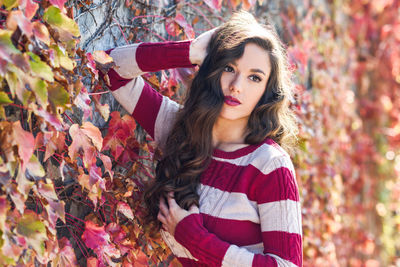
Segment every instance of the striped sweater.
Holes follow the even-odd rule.
[[[161,230],[162,237],[183,266],[227,266],[231,267],[270,266],[302,266],[302,237],[301,214],[298,189],[293,166],[289,156],[277,143],[268,138],[262,142],[228,152],[217,149],[214,150],[211,163],[201,176],[198,192],[200,199],[199,214],[191,214],[177,224],[174,236]],[[180,105],[166,97],[161,95],[139,76],[146,72],[177,67],[192,67],[188,53],[196,53],[190,45],[191,41],[181,41],[179,42],[149,43],[133,44],[112,49],[107,51],[117,65],[108,72],[112,94],[120,103],[154,139],[157,144],[162,148]]]

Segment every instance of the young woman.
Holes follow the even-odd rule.
[[[284,49],[273,27],[258,24],[251,14],[243,11],[234,14],[230,20],[216,29],[204,33],[194,40],[175,42],[132,44],[107,51],[117,65],[108,72],[113,95],[134,117],[154,139],[164,153],[157,166],[155,182],[145,192],[145,201],[149,210],[149,219],[155,227],[152,231],[161,231],[162,237],[184,266],[302,266],[302,232],[300,203],[294,168],[286,149],[290,149],[296,134],[294,118],[289,108],[292,86]],[[145,72],[178,67],[191,67],[196,64],[201,65],[192,82],[182,107],[157,92],[139,76]]]

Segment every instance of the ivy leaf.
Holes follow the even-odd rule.
[[[108,172],[112,181],[113,177],[114,172],[112,170],[112,163],[110,157],[107,156],[103,154],[100,154],[100,158],[102,161],[106,172]]]
[[[22,194],[18,189],[16,184],[14,183],[12,183],[8,185],[7,190],[7,194],[9,195],[15,206],[17,211],[21,214],[23,214],[25,209],[25,202],[27,198],[28,195],[26,194]]]
[[[97,186],[102,190],[104,191],[106,189],[105,186],[105,182],[103,178],[102,177],[102,173],[101,168],[95,165],[93,165],[90,167],[89,176],[89,185],[91,189],[93,186]]]
[[[34,148],[34,138],[31,132],[25,131],[21,126],[20,121],[17,121],[13,123],[13,145],[17,145],[18,147],[18,153],[21,158],[23,162],[23,169],[25,169],[28,163],[32,156]]]
[[[76,37],[80,37],[80,33],[79,28],[75,21],[71,19],[65,15],[61,13],[60,9],[54,6],[50,6],[45,12],[43,16],[43,19],[48,23],[56,28],[61,30],[67,32]]]
[[[33,153],[29,161],[26,165],[27,171],[29,174],[30,175],[36,178],[39,177],[44,177],[46,173],[43,167],[37,158]]]
[[[43,255],[45,249],[44,245],[44,241],[47,240],[46,228],[43,222],[39,219],[37,214],[30,210],[26,210],[24,215],[22,217],[18,222],[16,229],[18,233],[26,238],[28,244],[32,246],[35,251],[40,255]]]
[[[39,56],[31,52],[27,52],[27,53],[31,58],[32,60],[29,61],[32,72],[36,74],[37,76],[42,78],[50,82],[54,82],[54,77],[52,69],[48,66],[45,62],[41,61]]]
[[[58,240],[58,242],[60,250],[56,257],[53,261],[53,265],[56,266],[78,266],[76,256],[74,252],[74,250],[70,242],[66,237],[62,237],[62,238]]]
[[[27,102],[32,93],[26,89],[25,84],[22,80],[24,78],[25,74],[19,69],[14,66],[10,66],[8,67],[14,71],[10,72],[7,72],[5,77],[10,90],[12,96],[15,97],[16,94],[18,98],[24,105],[27,105]]]
[[[192,26],[189,24],[181,13],[177,12],[176,16],[175,17],[175,21],[183,28],[185,33],[189,40],[190,39],[194,39],[195,37],[195,33]]]
[[[11,62],[11,55],[14,54],[20,54],[21,52],[17,49],[16,49],[11,40],[11,36],[13,32],[11,31],[0,29],[0,58],[1,58],[7,61]]]
[[[100,247],[108,245],[110,241],[110,237],[108,233],[105,231],[104,226],[99,226],[94,223],[91,221],[86,221],[85,224],[85,230],[82,235],[82,239],[85,243],[87,247],[92,249],[94,250]]]
[[[111,113],[111,119],[109,123],[109,127],[107,135],[103,141],[103,151],[111,149],[111,153],[116,160],[117,160],[123,151],[126,144],[127,139],[134,134],[134,129],[136,128],[136,124],[133,118],[129,115],[125,115],[121,118],[119,112],[115,111]]]
[[[109,104],[105,103],[106,104],[101,104],[100,100],[101,96],[101,95],[96,94],[98,95],[93,95],[91,96],[95,104],[95,108],[97,112],[99,112],[102,117],[103,117],[104,121],[108,121],[110,113],[110,109]]]
[[[0,3],[5,6],[7,10],[10,10],[18,5],[18,1],[16,0],[1,0]]]
[[[83,111],[83,116],[82,120],[85,121],[90,117],[91,119],[93,116],[92,107],[90,106],[91,100],[89,96],[86,88],[81,84],[82,85],[81,89],[79,93],[74,100],[74,104],[78,107]]]
[[[96,76],[97,79],[98,70],[99,72],[100,70],[103,75],[106,75],[111,68],[115,66],[115,64],[113,61],[112,57],[108,55],[105,51],[99,50],[93,52],[93,54],[89,53],[86,54],[88,61],[87,65]]]
[[[60,131],[59,132],[64,130],[64,127],[61,120],[54,115],[41,108],[35,108],[37,109],[33,109],[34,113],[39,116],[41,117],[58,131]]]
[[[5,229],[5,224],[7,216],[7,211],[11,208],[7,200],[7,196],[5,195],[1,195],[0,198],[0,229]]]
[[[19,0],[19,8],[23,10],[24,10],[25,17],[31,20],[36,13],[37,10],[39,6],[36,2],[35,4],[32,0]]]
[[[104,226],[99,226],[90,221],[85,221],[85,230],[82,235],[82,239],[85,243],[87,247],[93,249],[97,256],[99,262],[99,266],[104,266],[104,259],[107,261],[108,265],[112,264],[111,257],[120,257],[120,253],[113,244],[110,244],[110,235],[105,231]]]
[[[52,46],[51,47],[50,52],[53,56],[51,57],[52,61],[51,61],[53,66],[57,68],[61,66],[62,67],[67,70],[72,71],[76,65],[76,62],[70,59],[68,56],[67,52],[58,45],[54,45]]]
[[[100,151],[102,145],[103,139],[100,130],[91,123],[85,121],[81,127],[77,124],[72,125],[69,130],[71,136],[73,141],[72,142],[68,149],[70,158],[74,159],[81,149],[83,152],[83,161],[86,168],[93,165],[96,159],[96,151]]]
[[[133,213],[130,207],[127,203],[120,201],[119,201],[117,205],[117,211],[121,212],[124,216],[131,220],[135,219],[134,218]]]
[[[70,108],[70,97],[68,93],[65,89],[64,87],[57,83],[52,83],[54,84],[48,84],[48,100],[52,107],[55,112],[60,111],[57,113],[61,113]]]
[[[181,28],[180,28],[178,23],[173,19],[169,18],[167,18],[165,22],[165,27],[168,34],[172,36],[178,36],[181,32]]]
[[[48,97],[47,84],[44,80],[37,78],[33,78],[31,82],[32,82],[32,90],[35,94],[38,102],[44,109],[47,107],[48,103]]]
[[[14,31],[16,30],[17,26],[21,29],[22,33],[23,33],[29,38],[32,36],[33,32],[33,28],[31,23],[30,20],[25,17],[21,10],[14,10],[9,13],[6,23],[8,29]]]
[[[50,37],[49,32],[46,26],[39,21],[36,21],[32,23],[34,37],[38,40],[42,42],[48,46],[50,45]],[[27,0],[29,1],[31,0]]]
[[[61,10],[63,10],[65,2],[67,1],[65,0],[50,0],[50,3],[55,6],[56,6]]]
[[[13,101],[9,99],[8,95],[4,92],[0,92],[0,105],[2,104],[6,104],[13,103]]]

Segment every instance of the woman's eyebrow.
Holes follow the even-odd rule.
[[[266,76],[265,72],[260,69],[256,68],[257,69],[250,69],[250,72],[254,72],[264,74],[262,75]]]
[[[265,72],[262,70],[258,68],[254,68],[250,69],[250,72],[254,72],[264,74],[262,75],[266,76]],[[232,65],[237,66],[237,63],[233,61],[234,62],[231,62]]]

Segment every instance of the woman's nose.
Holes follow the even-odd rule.
[[[231,82],[230,85],[230,91],[235,92],[236,92],[240,93],[242,89],[241,90],[242,86],[242,83],[241,78],[239,74],[237,74]]]

